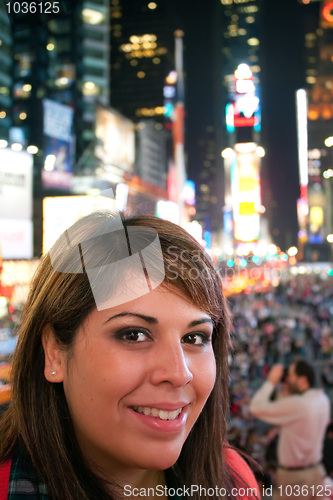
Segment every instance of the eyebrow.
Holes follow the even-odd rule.
[[[198,325],[206,323],[210,323],[214,326],[215,326],[215,322],[210,318],[201,318],[203,319],[196,320],[191,322],[188,326],[189,327],[194,327]]]
[[[142,319],[151,324],[158,324],[158,320],[156,318],[144,315],[139,313],[123,312],[109,318],[105,323],[106,323],[112,320],[119,317],[130,316],[138,317],[138,318]]]
[[[145,321],[150,324],[157,324],[159,323],[157,319],[153,317],[144,315],[139,313],[123,312],[118,314],[107,319],[108,320],[104,323],[107,323],[112,320],[119,317],[132,316],[137,317],[144,320]],[[200,318],[202,319],[195,320],[189,323],[188,328],[194,327],[205,323],[210,323],[214,326],[215,325],[214,321],[210,318]]]

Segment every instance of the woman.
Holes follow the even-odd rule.
[[[155,495],[160,498],[177,498],[184,487],[183,495],[193,498],[256,498],[238,494],[233,488],[246,488],[247,483],[255,484],[246,464],[234,453],[223,447],[226,430],[228,365],[227,361],[230,319],[219,276],[206,252],[187,232],[172,223],[150,216],[137,216],[121,219],[119,214],[103,211],[85,217],[73,225],[44,257],[34,279],[24,311],[18,344],[13,361],[13,390],[11,404],[0,424],[0,460],[10,477],[9,500],[18,499],[21,490],[31,494],[31,498],[69,500],[134,498]]]

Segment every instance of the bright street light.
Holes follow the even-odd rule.
[[[325,146],[328,147],[332,147],[333,145],[333,136],[329,136],[331,137],[326,138],[324,142]]]
[[[290,257],[296,256],[298,252],[298,249],[294,246],[293,246],[289,248],[287,252]]]

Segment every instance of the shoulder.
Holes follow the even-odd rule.
[[[232,448],[224,447],[225,462],[226,462],[230,469],[235,475],[237,479],[236,480],[239,492],[238,493],[238,498],[246,500],[247,499],[251,500],[256,498],[260,499],[260,493],[258,485],[253,473],[249,466],[243,458]]]
[[[303,400],[303,401],[307,401],[310,403],[309,404],[314,402],[315,401],[319,404],[327,405],[330,406],[330,400],[327,394],[321,389],[315,388],[313,388],[306,391],[300,396]]]

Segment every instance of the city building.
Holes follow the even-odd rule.
[[[7,13],[5,9],[5,4],[2,2],[0,6],[0,141],[8,141],[9,137],[9,132],[11,121],[10,113],[12,102],[11,90],[12,88],[12,54],[11,50],[12,46],[12,33]],[[1,142],[4,147],[6,142]]]
[[[111,105],[129,119],[137,121],[141,118],[152,118],[163,123],[164,119],[164,101],[163,90],[167,75],[175,69],[174,52],[174,31],[177,27],[174,21],[174,2],[165,0],[151,2],[140,0],[130,3],[124,0],[112,0],[111,5]]]
[[[333,216],[332,212],[333,194],[333,159],[332,152],[333,140],[332,136],[333,118],[333,74],[332,65],[333,53],[332,49],[333,37],[333,2],[324,0],[320,3],[313,3],[304,6],[305,26],[304,42],[305,50],[305,85],[307,96],[307,130],[303,132],[307,137],[307,151],[304,151],[306,180],[301,187],[298,214],[300,228],[299,239],[301,257],[308,261],[328,260],[331,258],[330,241],[330,236],[333,232]]]
[[[44,150],[44,130],[43,125],[45,110],[43,99],[45,98],[73,109],[73,133],[75,137],[75,151],[73,162],[77,163],[94,136],[95,107],[97,101],[106,105],[109,101],[109,6],[107,1],[90,0],[82,3],[67,13],[62,14],[47,23],[35,26],[19,25],[25,21],[14,18],[14,37],[13,50],[15,59],[13,78],[13,125],[21,131],[22,139],[27,144],[38,141],[38,147]]]
[[[223,227],[223,246],[225,251],[242,246],[246,246],[245,252],[253,251],[261,235],[260,226],[261,215],[263,208],[261,203],[260,160],[264,153],[260,143],[261,122],[260,39],[261,17],[261,1],[257,0],[240,1],[234,0],[221,0],[222,16],[222,57],[221,64],[223,81],[222,108],[225,112],[221,149],[223,158],[225,179],[224,186]]]
[[[80,3],[70,11],[51,16],[49,22],[45,22],[45,18],[37,16],[24,17],[12,15],[10,19],[12,40],[10,67],[8,60],[10,41],[8,33],[3,36],[0,48],[0,59],[8,65],[1,64],[1,72],[11,70],[11,75],[2,79],[4,83],[0,89],[0,99],[7,99],[9,127],[8,134],[8,146],[17,151],[21,149],[26,150],[34,155],[33,195],[34,201],[33,213],[34,225],[34,255],[39,255],[42,243],[42,200],[45,195],[67,194],[71,191],[72,177],[86,171],[92,172],[96,165],[96,160],[93,156],[95,135],[95,114],[97,102],[106,106],[109,102],[110,81],[109,70],[109,24],[110,20],[109,3],[105,0],[91,0]]]
[[[180,222],[183,203],[179,203],[185,179],[185,168],[183,151],[176,155],[176,140],[183,136],[183,85],[182,64],[177,64],[176,48],[183,35],[175,30],[179,29],[177,2],[166,0],[151,1],[139,0],[131,4],[123,0],[112,0],[111,5],[111,93],[110,102],[112,107],[135,124],[136,134],[136,154],[134,170],[127,173],[126,182],[129,187],[128,210],[131,206],[136,211],[143,210],[159,214],[158,201],[178,204],[179,217],[175,222]],[[174,198],[170,193],[174,188],[177,192]],[[178,53],[182,58],[182,48],[179,47]],[[170,173],[175,168],[175,177]],[[173,212],[175,206],[168,211]]]

